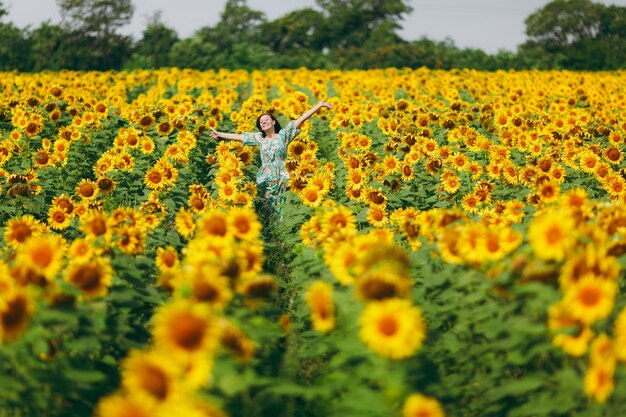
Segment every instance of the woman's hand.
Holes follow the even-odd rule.
[[[210,136],[215,139],[219,138],[220,136],[220,132],[216,131],[215,129],[211,129]]]
[[[319,108],[320,107],[325,107],[331,109],[334,107],[329,103],[324,100],[323,100],[318,103]]]

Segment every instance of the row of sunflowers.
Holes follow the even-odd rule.
[[[0,415],[195,416],[315,416],[319,415],[488,416],[577,416],[620,415],[626,395],[626,301],[622,269],[626,260],[626,180],[623,144],[626,139],[626,73],[432,71],[401,69],[359,71],[291,70],[201,72],[175,69],[123,72],[0,73],[0,214],[4,244],[0,258],[0,380],[6,388],[0,395]],[[261,224],[255,213],[258,149],[236,142],[211,140],[209,131],[254,132],[256,117],[269,110],[285,121],[298,117],[320,98],[334,105],[306,123],[288,148],[286,167],[291,176],[281,223]]]

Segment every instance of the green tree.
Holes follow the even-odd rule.
[[[172,67],[187,68],[202,70],[221,67],[221,62],[216,61],[216,58],[223,59],[216,46],[203,40],[200,35],[195,35],[188,38],[180,40],[173,45],[168,55],[168,61]]]
[[[131,62],[126,65],[130,67],[153,68],[158,68],[170,66],[169,57],[172,47],[180,40],[175,30],[167,26],[162,22],[161,17],[162,13],[158,11],[151,17],[147,26],[144,30],[141,38],[135,46]]]
[[[526,33],[529,38],[520,48],[520,52],[534,57],[541,66],[574,69],[585,69],[596,70],[621,68],[626,64],[626,50],[625,46],[626,34],[626,7],[608,6],[587,0],[554,0],[525,19]]]
[[[63,22],[69,34],[65,42],[65,46],[74,53],[69,62],[69,67],[75,69],[91,69],[100,70],[117,69],[121,67],[124,58],[128,55],[132,42],[132,38],[118,34],[116,30],[129,23],[134,12],[134,7],[131,0],[57,0]]]
[[[260,38],[261,43],[268,45],[271,50],[276,53],[282,53],[297,49],[299,50],[304,49],[316,51],[322,51],[324,47],[324,29],[326,22],[324,15],[320,12],[309,8],[305,8],[290,12],[279,18],[273,21],[261,23]]]
[[[61,25],[53,24],[48,21],[43,23],[30,33],[32,69],[34,71],[39,71],[47,69],[52,70],[59,70],[65,68],[66,66],[68,52],[64,45],[64,41],[67,37],[67,32]]]
[[[208,27],[201,29],[198,33],[204,40],[211,43],[225,53],[231,52],[236,44],[249,43],[256,43],[260,30],[260,25],[266,21],[265,17],[263,12],[250,9],[247,5],[246,0],[227,0],[223,11],[220,16],[220,20],[215,27]]]
[[[17,27],[13,24],[0,21],[0,70],[4,71],[8,71],[17,69],[22,71],[29,70],[31,65],[29,57],[30,55],[30,42],[27,36],[26,31]],[[1,0],[0,3],[0,20],[9,13]]]
[[[327,18],[325,29],[327,46],[332,49],[338,48],[361,47],[374,35],[392,38],[392,34],[401,27],[399,23],[412,9],[406,0],[317,0],[317,4],[321,7]]]

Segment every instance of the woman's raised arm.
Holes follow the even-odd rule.
[[[310,109],[297,119],[294,123],[296,129],[299,129],[301,125],[321,108],[324,107],[329,108],[333,108],[333,106],[327,102],[323,100],[322,100]]]
[[[220,132],[214,129],[211,129],[211,137],[215,139],[219,138],[233,140],[242,142],[243,140],[243,135],[237,134],[228,133]]]

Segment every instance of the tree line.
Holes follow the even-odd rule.
[[[303,8],[288,13],[274,20],[268,20],[263,12],[251,9],[245,0],[227,0],[217,24],[201,28],[188,38],[180,38],[175,30],[164,23],[160,12],[155,13],[148,21],[139,40],[120,34],[119,29],[130,23],[135,8],[131,0],[56,0],[62,18],[60,23],[45,22],[34,28],[20,28],[5,20],[9,12],[0,0],[0,71],[81,70],[110,70],[173,67],[200,69],[258,69],[281,68],[360,69],[398,67],[443,69],[468,68],[479,70],[514,69],[533,69],[610,70],[626,68],[626,7],[596,3],[589,0],[554,0],[525,18],[527,40],[514,51],[502,50],[492,55],[478,49],[457,47],[452,40],[436,41],[424,37],[417,40],[405,40],[398,34],[403,19],[413,11],[407,0],[316,0],[317,9]]]

